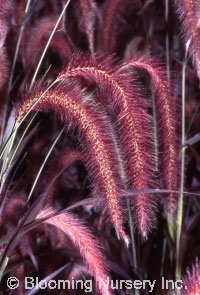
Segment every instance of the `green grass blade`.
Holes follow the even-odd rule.
[[[187,56],[188,51],[189,43],[187,48],[186,46],[184,64],[183,62],[182,73],[182,137],[181,141],[182,145],[181,156],[181,177],[180,190],[180,194],[178,202],[178,208],[176,224],[176,262],[175,277],[178,281],[181,277],[181,234],[183,219],[183,200],[184,192],[184,177],[185,157],[185,150],[186,148],[184,147],[185,141],[185,88],[186,76]]]

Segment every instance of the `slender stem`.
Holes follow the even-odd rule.
[[[53,30],[52,31],[51,35],[50,36],[43,52],[40,59],[34,74],[31,82],[30,89],[30,91],[34,83],[38,73],[41,65],[46,53],[50,43],[54,35],[61,20],[71,0],[68,0],[63,9],[59,17]]]
[[[5,108],[3,112],[2,126],[1,131],[1,139],[2,139],[4,132],[6,121],[7,112],[8,104],[8,97],[9,97],[12,86],[14,73],[17,59],[19,51],[22,38],[25,26],[25,24],[26,23],[22,22],[20,28],[19,36],[18,38],[16,47],[14,57],[12,64],[12,66],[9,80],[8,84],[7,97],[5,105]],[[30,6],[31,0],[27,0],[27,3],[25,9],[25,14],[24,12],[25,16],[28,11]]]
[[[10,77],[8,87],[8,96],[10,92],[12,87],[13,77],[15,68],[18,55],[21,42],[23,34],[25,28],[25,24],[26,23],[22,22],[20,29],[19,35],[17,43],[14,57],[12,65]],[[31,0],[28,0],[25,8],[25,16],[28,11],[30,6]]]
[[[162,253],[161,266],[160,276],[162,277],[164,273],[164,263],[165,259],[166,251],[167,242],[165,238],[164,237],[163,244],[163,249]]]
[[[50,281],[54,278],[64,270],[67,268],[71,268],[72,266],[71,262],[68,262],[68,263],[58,269],[50,274],[51,275],[47,275],[46,277],[39,281],[40,286],[41,286],[40,288],[43,289],[42,286],[45,286],[43,285],[47,284],[45,283]],[[28,295],[33,295],[38,293],[38,289],[37,284],[36,286],[31,289],[31,290],[26,293]]]
[[[0,193],[2,192],[3,186],[5,182],[7,175],[7,171],[9,160],[10,162],[9,156],[13,146],[15,138],[17,131],[17,129],[14,129],[10,138],[8,144],[6,148],[5,155],[5,159],[4,159],[0,174]]]
[[[127,196],[127,204],[128,212],[129,224],[131,239],[132,250],[133,260],[133,265],[135,274],[139,273],[138,272],[138,268],[137,259],[136,249],[134,233],[134,225],[133,223],[131,211],[129,198]]]
[[[30,121],[26,127],[22,135],[19,140],[19,141],[16,146],[14,150],[8,165],[10,166],[12,163],[19,148],[23,140],[29,129],[35,118],[37,114],[38,113],[35,113]]]
[[[132,253],[133,257],[133,264],[134,272],[137,276],[138,274],[138,269],[137,254],[136,250],[135,235],[134,225],[131,212],[130,203],[128,196],[127,199],[127,204],[128,212],[129,226],[131,238]],[[134,293],[136,295],[140,295],[140,294],[139,290],[136,289]]]
[[[189,44],[190,43],[188,43],[186,48],[184,62],[183,61],[182,74],[182,137],[181,141],[182,145],[181,156],[181,174],[180,191],[180,195],[178,203],[178,208],[176,226],[177,226],[176,231],[176,265],[175,276],[178,281],[181,277],[181,246],[181,234],[183,219],[183,206],[184,186],[184,176],[185,156],[185,146],[184,148],[185,140],[185,89],[186,71],[187,59],[187,55]]]
[[[14,169],[14,173],[12,175],[8,185],[6,188],[5,192],[2,197],[0,207],[0,215],[1,215],[6,204],[7,197],[9,192],[10,192],[10,188],[12,184],[18,170],[18,169],[21,165],[25,158],[27,154],[28,153],[25,153],[22,158],[17,165],[15,171]]]
[[[30,191],[27,199],[27,203],[29,202],[36,185],[42,172],[47,161],[53,150],[55,146],[62,134],[65,128],[65,126],[64,126],[54,141],[45,158],[39,170],[34,182]]]
[[[190,130],[196,116],[198,112],[200,107],[200,103],[198,103],[192,116],[191,120],[189,122],[186,132],[186,139],[188,136],[188,134]]]

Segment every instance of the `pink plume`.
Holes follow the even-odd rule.
[[[96,196],[101,196],[104,201],[106,206],[106,210],[109,214],[116,230],[128,245],[129,240],[123,229],[124,218],[123,211],[123,207],[119,195],[123,187],[119,173],[118,161],[115,149],[115,145],[109,133],[111,128],[107,117],[101,108],[96,106],[92,103],[83,103],[86,94],[74,85],[70,85],[62,89],[52,90],[48,92],[37,102],[38,99],[42,96],[42,91],[39,89],[33,92],[18,109],[17,120],[19,123],[23,117],[36,102],[34,109],[46,111],[48,110],[52,110],[61,117],[63,121],[73,128],[77,127],[79,131],[79,138],[82,145],[85,162],[89,172],[93,179],[93,185]]]
[[[96,283],[98,289],[99,281],[102,281],[102,288],[99,290],[102,295],[112,295],[110,288],[106,286],[107,277],[109,278],[104,259],[102,254],[100,250],[100,247],[95,238],[91,233],[87,227],[83,225],[84,224],[73,215],[68,213],[61,213],[46,220],[45,222],[54,226],[55,226],[61,230],[71,239],[74,244],[79,250],[83,258],[89,266],[90,273],[94,276]],[[48,215],[54,213],[52,209],[47,209],[39,214],[38,218],[43,218]]]
[[[165,73],[165,70],[156,59],[144,57],[140,57],[131,60],[122,68],[126,70],[130,70],[133,68],[137,68],[146,71],[150,75],[155,90],[156,98],[156,109],[158,120],[159,136],[160,140],[160,144],[162,148],[161,159],[161,166],[163,182],[164,189],[177,190],[179,187],[179,179],[180,163],[179,159],[180,147],[180,139],[177,132],[178,128],[177,123],[177,109],[175,99],[172,94],[172,90]],[[174,193],[170,193],[167,198],[166,203],[166,211],[173,219],[175,216],[177,205],[177,197]]]

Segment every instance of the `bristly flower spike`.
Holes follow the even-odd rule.
[[[9,21],[9,15],[12,9],[12,2],[11,0],[3,1],[1,0],[0,3],[0,46],[1,48],[4,44],[6,36],[8,31]]]
[[[74,244],[79,250],[83,258],[89,266],[90,273],[94,276],[96,282],[96,286],[99,291],[103,295],[111,295],[112,293],[110,287],[106,283],[109,277],[104,259],[102,254],[100,250],[100,247],[95,238],[86,226],[84,226],[82,222],[73,215],[69,213],[60,213],[60,214],[53,216],[46,220],[44,222],[52,225],[63,231],[73,242]],[[43,218],[55,212],[50,208],[43,211],[38,215],[37,219]]]
[[[150,76],[152,80],[155,91],[156,97],[156,110],[158,118],[159,133],[161,146],[163,151],[161,155],[161,169],[163,172],[163,185],[165,189],[172,190],[177,190],[179,183],[179,175],[180,163],[178,159],[180,150],[180,144],[179,139],[177,133],[177,109],[175,100],[172,94],[172,90],[169,83],[166,75],[165,70],[156,59],[147,57],[141,57],[130,60],[123,68],[125,70],[129,70],[133,68],[137,68],[141,70],[145,70]],[[168,197],[166,203],[166,211],[171,218],[174,219],[177,207],[177,198],[175,194],[171,193]]]
[[[36,65],[39,59],[39,54],[45,47],[47,43],[49,37],[56,23],[57,19],[54,17],[45,17],[35,26],[31,29],[26,48],[26,52],[24,54],[24,64],[26,68],[30,68],[30,61],[33,68]],[[57,52],[63,60],[64,60],[69,57],[72,53],[74,49],[73,45],[71,41],[65,33],[60,30],[57,30],[54,35],[51,41],[50,46],[52,48],[56,49]],[[28,65],[27,63],[28,60]]]
[[[0,91],[2,91],[3,90],[7,80],[8,76],[8,61],[6,52],[4,46],[2,47],[0,47],[0,62],[1,66],[0,71]]]
[[[8,77],[8,64],[7,55],[4,46],[5,40],[9,27],[9,13],[11,12],[12,8],[11,1],[7,0],[8,1],[3,1],[1,0],[0,3],[0,62],[1,66],[0,71],[0,91],[2,91],[5,85],[6,81]]]
[[[197,72],[198,77],[200,78],[200,37],[199,39],[200,33],[200,4],[199,0],[174,0],[175,3],[177,7],[180,18],[182,25],[183,34],[184,40],[187,46],[190,46],[193,62]]]
[[[198,259],[195,264],[193,266],[191,270],[188,269],[187,271],[187,275],[183,277],[183,286],[187,286],[186,290],[184,287],[182,290],[181,295],[195,295],[200,294],[200,265],[198,261]]]
[[[90,174],[93,179],[93,183],[95,195],[103,198],[100,200],[105,202],[105,207],[116,230],[128,245],[129,239],[125,233],[123,228],[124,218],[121,201],[119,196],[123,188],[122,182],[120,177],[117,157],[113,140],[109,133],[109,122],[102,110],[98,112],[98,107],[92,103],[81,103],[85,95],[83,91],[73,84],[63,89],[61,88],[52,90],[48,92],[38,101],[42,94],[40,89],[33,92],[18,109],[17,117],[17,122],[20,122],[24,116],[37,101],[34,109],[43,111],[52,110],[70,127],[77,128],[79,132],[79,138],[82,145],[84,160]]]
[[[94,35],[95,21],[97,8],[95,2],[92,0],[77,0],[77,3],[76,8],[79,14],[78,17],[80,24],[81,30],[83,27],[85,31],[88,39],[89,47],[91,54],[95,53],[94,52]]]
[[[136,83],[132,86],[131,76],[127,73],[119,73],[120,66],[114,65],[110,59],[99,56],[94,59],[84,56],[72,56],[70,62],[58,78],[61,80],[72,78],[79,78],[86,79],[90,82],[98,85],[100,93],[99,97],[106,110],[110,111],[116,122],[118,135],[120,139],[121,149],[123,152],[127,175],[127,187],[132,190],[135,189],[147,189],[152,187],[154,171],[152,158],[153,148],[153,142],[152,144],[150,117],[147,113],[145,106],[145,102],[141,95]],[[133,199],[133,207],[136,217],[136,222],[141,235],[146,238],[148,233],[154,225],[154,221],[155,201],[152,195],[141,194]]]
[[[118,30],[119,25],[122,21],[122,12],[123,8],[125,8],[129,1],[117,0],[106,0],[102,6],[101,10],[102,16],[102,22],[100,25],[99,31],[101,32],[100,38],[100,42],[99,46],[102,51],[107,53],[111,53],[115,52],[116,42],[117,28]]]
[[[121,1],[122,0],[110,0],[112,1],[106,0],[104,6],[102,10],[103,17],[103,26],[102,39],[101,41],[102,45],[102,49],[106,51],[107,52],[113,49],[113,46],[114,38],[112,37],[113,33],[113,26],[115,23],[116,22],[112,19],[115,17],[116,17],[116,11],[118,11],[118,7]]]
[[[134,68],[146,71],[150,76],[152,80],[155,92],[156,98],[156,109],[158,120],[160,143],[162,149],[161,158],[161,168],[163,181],[162,182],[164,189],[173,190],[178,190],[180,178],[179,180],[180,163],[179,159],[180,147],[180,142],[177,131],[178,130],[177,121],[177,108],[176,104],[175,99],[172,94],[172,90],[167,78],[165,69],[161,65],[159,61],[154,58],[146,57],[139,57],[131,60],[126,64],[124,65],[123,70],[131,70]],[[174,193],[170,193],[167,198],[166,202],[166,213],[173,219],[174,219],[177,207],[177,197]]]

